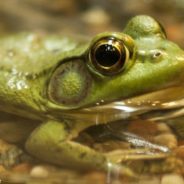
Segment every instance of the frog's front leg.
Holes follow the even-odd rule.
[[[66,129],[66,125],[59,122],[50,121],[45,123],[44,123],[34,131],[28,139],[26,143],[26,150],[32,155],[38,158],[50,163],[68,167],[72,168],[83,169],[95,169],[107,171],[109,162],[107,156],[88,147],[79,143],[72,141],[70,132]],[[130,169],[122,167],[122,174],[132,176],[134,175]]]
[[[28,140],[27,139],[26,145],[26,149],[29,153],[46,161],[55,164],[68,166],[74,168],[72,167],[77,167],[77,168],[81,167],[89,168],[89,164],[92,167],[101,167],[105,164],[106,160],[104,156],[87,147],[80,144],[72,141],[70,140],[71,138],[69,132],[67,132],[66,127],[65,125],[59,122],[52,121],[48,121],[50,122],[44,123],[33,132]]]

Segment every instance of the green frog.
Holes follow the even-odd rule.
[[[0,109],[1,113],[0,122],[0,137],[8,142],[20,145],[30,155],[44,161],[61,166],[80,169],[85,169],[94,168],[106,170],[109,164],[114,164],[108,156],[108,154],[102,153],[80,143],[74,140],[80,133],[92,126],[98,126],[101,124],[107,124],[121,118],[125,120],[128,116],[107,116],[113,113],[115,109],[108,108],[108,104],[119,101],[124,101],[128,104],[127,99],[179,85],[182,83],[184,75],[184,51],[175,44],[167,39],[163,27],[155,20],[148,16],[141,15],[135,17],[130,20],[122,32],[107,32],[99,34],[91,40],[82,39],[81,42],[70,37],[65,37],[61,35],[51,35],[40,33],[23,33],[0,38]]]

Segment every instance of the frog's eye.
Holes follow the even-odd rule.
[[[92,46],[90,51],[89,54],[89,58],[94,67],[100,72],[106,75],[110,75],[115,74],[123,70],[126,65],[126,63],[129,57],[129,52],[122,40],[117,39],[113,37],[108,37],[99,40]]]

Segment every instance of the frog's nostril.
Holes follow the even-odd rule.
[[[159,52],[156,52],[153,54],[153,58],[157,58],[157,57],[161,56],[161,52],[157,51]]]

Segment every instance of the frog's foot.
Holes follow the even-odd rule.
[[[119,165],[123,165],[126,170],[124,169],[126,171],[126,175],[128,173],[128,169],[130,170],[131,168],[132,173],[136,173],[137,174],[132,176],[137,176],[138,179],[146,177],[149,174],[153,175],[156,174],[161,174],[170,172],[179,173],[183,173],[184,162],[183,160],[179,158],[173,153],[168,154],[160,152],[154,153],[147,150],[141,149],[134,149],[132,150],[117,150],[110,152],[106,154],[109,159],[112,163],[113,162],[119,163]]]
[[[133,177],[138,177],[138,176],[140,173],[142,178],[145,172],[150,173],[152,173],[148,171],[152,169],[152,164],[153,166],[155,162],[159,167],[159,163],[163,162],[165,160],[169,157],[169,154],[164,153],[160,152],[151,152],[150,150],[146,149],[130,149],[128,150],[116,150],[106,153],[107,158],[113,163],[119,163],[119,165],[123,166],[124,170],[122,170],[122,172],[126,172],[126,175],[129,175]],[[147,161],[148,162],[150,163],[148,167]],[[146,170],[145,168],[146,166]]]
[[[1,152],[0,155],[0,164],[4,166],[7,169],[9,169],[25,161],[30,160],[30,157],[19,148],[17,146],[11,145],[8,149]]]

